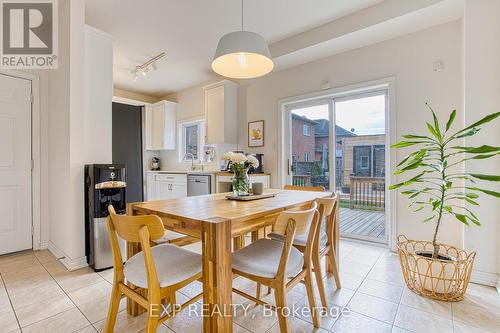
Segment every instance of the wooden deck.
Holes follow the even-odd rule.
[[[366,240],[371,240],[383,243],[387,243],[387,238],[385,232],[385,221],[386,219],[385,212],[378,211],[344,208],[340,207],[340,226],[341,236],[345,237],[358,238]]]

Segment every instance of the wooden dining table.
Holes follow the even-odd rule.
[[[250,201],[227,200],[228,193],[224,193],[129,204],[127,213],[132,215],[153,214],[161,218],[166,228],[202,240],[203,300],[203,332],[232,332],[232,268],[231,259],[233,238],[242,237],[247,233],[256,231],[273,224],[279,213],[286,210],[308,207],[316,198],[332,196],[330,192],[314,192],[287,190],[266,189],[265,193],[273,193],[274,197]],[[129,303],[127,307],[129,314],[138,315],[138,304],[128,299]],[[128,257],[132,256],[140,251],[137,244],[130,243],[127,247]]]

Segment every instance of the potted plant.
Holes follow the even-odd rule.
[[[500,182],[500,176],[464,172],[461,167],[465,161],[492,158],[500,153],[500,147],[485,145],[474,147],[463,146],[462,142],[463,138],[474,136],[479,131],[481,126],[498,118],[500,112],[491,114],[464,128],[453,132],[452,127],[457,113],[454,109],[444,127],[440,125],[437,116],[430,106],[426,104],[432,113],[433,123],[426,122],[428,133],[423,135],[408,134],[401,136],[405,139],[391,147],[400,148],[412,147],[416,149],[408,155],[397,165],[395,174],[399,175],[409,172],[413,173],[407,179],[389,187],[390,190],[405,188],[402,194],[408,196],[411,201],[409,206],[414,208],[414,212],[423,211],[428,212],[428,216],[422,221],[427,223],[433,221],[435,225],[432,241],[421,241],[409,240],[401,234],[398,238],[398,251],[405,281],[408,287],[416,293],[439,300],[456,301],[463,299],[471,275],[475,252],[468,253],[461,249],[437,242],[439,229],[444,217],[450,217],[468,226],[472,223],[480,227],[480,221],[469,206],[479,206],[478,200],[480,193],[500,198],[500,193],[480,187],[477,181]]]
[[[229,168],[234,174],[232,182],[233,192],[234,196],[249,196],[249,186],[250,184],[249,179],[248,172],[251,167],[256,168],[259,166],[259,162],[255,156],[249,155],[245,155],[242,153],[225,152],[222,158],[224,160],[229,161]]]

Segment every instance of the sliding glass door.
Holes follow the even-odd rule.
[[[340,228],[342,236],[383,243],[387,243],[386,192],[386,127],[387,93],[385,89],[367,93],[346,95],[337,98],[323,99],[286,105],[284,140],[286,152],[287,175],[284,179],[286,184],[304,187],[322,187],[329,191],[335,191],[340,198]]]
[[[312,103],[303,103],[290,106],[287,114],[289,155],[287,159],[288,171],[287,184],[304,187],[321,186],[330,191],[333,181],[331,167],[331,134],[330,122],[332,101],[316,101]]]
[[[386,192],[385,180],[386,164],[386,131],[385,124],[387,97],[386,91],[375,91],[369,93],[347,96],[340,98],[334,99],[335,137],[336,147],[335,154],[336,166],[335,189],[340,199],[340,228],[341,236],[383,243],[387,243]]]

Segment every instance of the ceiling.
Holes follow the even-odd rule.
[[[228,32],[241,29],[241,1],[235,0],[86,0],[86,23],[110,34],[115,37],[114,58],[114,81],[115,87],[158,97],[216,78],[210,66],[217,43],[220,37]],[[271,44],[382,2],[382,0],[245,0],[244,5],[244,29],[262,34]],[[160,52],[166,52],[167,56],[158,62],[158,69],[133,83],[131,71],[135,66],[143,63]]]

